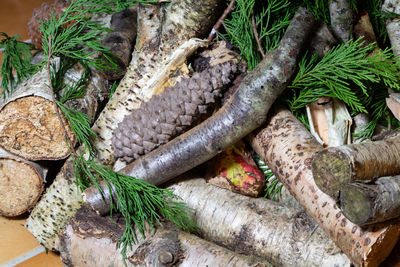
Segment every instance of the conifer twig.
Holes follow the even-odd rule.
[[[46,61],[46,69],[49,82],[49,86],[50,88],[52,101],[55,108],[56,113],[57,117],[61,124],[64,134],[66,140],[68,145],[70,148],[75,158],[77,158],[77,155],[72,141],[67,131],[66,127],[59,110],[55,95],[55,91],[52,83],[52,79],[51,75],[50,66],[52,54],[52,41],[51,36],[49,36],[48,41],[48,53]]]
[[[207,40],[210,42],[214,39],[217,33],[220,26],[224,24],[224,20],[227,16],[233,9],[234,5],[236,1],[237,0],[231,0],[229,5],[228,6],[225,10],[221,17],[219,18],[217,22],[212,29],[212,30],[209,35]]]
[[[257,26],[255,21],[254,12],[253,10],[251,16],[252,23],[252,27],[254,35],[257,45],[258,49],[264,59],[265,55],[265,54],[261,45],[260,39],[257,30]]]

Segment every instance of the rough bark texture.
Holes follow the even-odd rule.
[[[340,185],[345,183],[349,183],[355,181],[373,181],[380,177],[387,176],[396,175],[400,173],[400,137],[396,137],[379,141],[356,144],[329,148],[318,152],[313,156],[312,163],[312,171],[316,184],[321,190],[335,199],[337,199],[339,193]]]
[[[265,121],[267,112],[274,101],[285,88],[296,68],[297,58],[300,54],[301,49],[314,23],[314,18],[307,10],[300,8],[288,28],[278,48],[272,52],[250,73],[244,78],[237,91],[220,110],[207,120],[189,131],[179,136],[170,142],[142,157],[120,171],[137,178],[143,178],[153,184],[160,184],[208,160],[242,138]]]
[[[218,5],[224,1],[218,0],[197,1],[191,0],[172,0],[166,8],[163,4],[157,4],[139,5],[138,36],[132,59],[125,76],[120,83],[113,96],[99,117],[93,129],[99,135],[93,143],[98,151],[98,158],[103,164],[112,165],[114,160],[111,144],[112,133],[120,121],[134,109],[138,108],[141,102],[149,100],[153,95],[162,91],[163,83],[174,70],[186,60],[196,49],[205,43],[193,41],[182,47],[190,38],[205,36],[214,23],[218,16],[216,12]]]
[[[0,146],[8,152],[29,160],[53,160],[62,159],[68,156],[70,151],[65,140],[64,131],[55,110],[50,89],[48,85],[47,72],[44,70],[37,73],[17,88],[7,99],[0,103]],[[93,72],[85,94],[82,98],[67,101],[66,105],[72,108],[87,114],[93,118],[101,105],[108,95],[108,83],[94,71]],[[78,82],[83,70],[77,67],[68,71],[65,76],[66,83]],[[74,136],[65,117],[64,122],[67,128],[69,136]]]
[[[224,267],[229,266],[267,267],[271,266],[267,261],[255,258],[236,254],[226,249],[179,230],[174,226],[166,224],[164,228],[158,228],[154,235],[148,232],[148,237],[144,239],[140,237],[138,243],[133,245],[131,249],[127,253],[128,258],[126,262],[128,266],[185,266],[189,267],[218,266]],[[123,232],[124,222],[119,220],[118,218],[100,217],[88,208],[83,206],[69,223],[57,241],[63,263],[67,266],[124,266],[120,252],[117,247],[117,243]]]
[[[300,210],[285,207],[275,202],[262,198],[249,198],[208,184],[201,178],[192,178],[175,184],[170,187],[187,205],[195,210],[196,221],[201,231],[202,236],[206,239],[222,245],[236,252],[247,255],[256,255],[266,259],[275,266],[350,266],[350,261],[336,246],[329,238],[314,222],[307,214]]]
[[[37,202],[42,193],[44,186],[44,182],[47,173],[47,169],[35,163],[27,161],[12,155],[1,149],[0,150],[0,215],[9,217],[21,215],[33,207]]]
[[[339,40],[343,42],[347,42],[351,37],[353,30],[354,15],[352,9],[351,9],[347,0],[329,0],[329,9],[331,21],[331,27],[333,32]]]
[[[322,148],[306,129],[289,111],[281,109],[269,119],[269,123],[252,137],[251,145],[270,167],[280,180],[305,209],[338,246],[351,260],[357,266],[376,266],[386,258],[398,240],[400,233],[399,225],[380,226],[365,228],[361,228],[345,218],[333,199],[319,190],[314,181],[311,169],[311,161],[313,153],[322,149]]]
[[[57,250],[55,243],[56,237],[64,228],[67,222],[76,212],[82,204],[82,192],[76,184],[76,180],[74,174],[74,169],[72,159],[69,158],[52,184],[46,191],[36,206],[35,206],[25,224],[26,228],[35,236],[39,243],[51,250]]]
[[[175,84],[175,86],[168,88],[159,95],[153,96],[149,101],[142,103],[140,107],[124,118],[115,130],[112,140],[113,149],[117,158],[129,163],[143,155],[166,143],[178,135],[184,132],[194,124],[211,113],[226,87],[234,78],[238,71],[238,68],[234,62],[227,62],[200,72],[196,72],[192,77],[183,79]]]
[[[133,55],[130,73],[126,79],[136,81],[136,85],[132,85],[135,90],[131,92],[126,84],[115,92],[113,98],[108,106],[109,115],[102,115],[99,121],[106,124],[102,127],[98,122],[93,128],[97,132],[104,130],[95,141],[101,144],[105,140],[108,147],[99,154],[112,150],[107,150],[111,144],[111,134],[116,125],[128,111],[139,105],[140,101],[136,99],[137,93],[145,84],[150,78],[165,79],[169,76],[159,76],[159,71],[169,75],[170,68],[184,62],[187,56],[205,43],[194,40],[186,42],[188,38],[206,31],[205,27],[213,22],[210,18],[215,11],[214,6],[221,1],[209,1],[205,2],[177,0],[169,3],[166,15],[166,21],[161,30],[160,19],[161,14],[157,15],[161,6],[153,5],[140,6],[138,16],[138,35],[136,49],[138,49]],[[74,215],[82,200],[81,193],[76,184],[71,160],[68,160],[61,173],[57,176],[54,183],[46,192],[32,212],[27,222],[28,229],[45,247],[55,250],[54,240],[58,234],[65,226],[70,218]],[[171,55],[172,61],[166,56],[165,64],[160,67],[156,68],[155,60],[158,54],[161,40],[163,44],[165,55]],[[173,49],[184,42],[182,49],[177,49],[177,53],[173,55]],[[56,206],[62,200],[68,204]],[[146,92],[146,99],[150,98],[150,92]],[[122,106],[121,112],[113,109]],[[113,159],[113,155],[108,154],[105,156]],[[187,36],[185,32],[190,32]],[[125,105],[122,101],[126,100]]]
[[[310,45],[310,54],[316,54],[320,57],[323,57],[336,43],[337,45],[337,41],[328,27],[325,23],[320,23],[320,24],[317,29],[316,32],[311,40]]]
[[[346,217],[357,225],[364,226],[369,224],[387,221],[394,218],[400,217],[400,176],[396,176],[392,177],[384,177],[379,179],[373,184],[358,183],[342,184],[340,192],[340,207]]]
[[[137,32],[137,6],[121,11],[112,15],[110,25],[110,29],[114,31],[110,33],[104,38],[103,44],[111,49],[109,50],[117,57],[113,60],[118,66],[118,70],[104,70],[99,73],[107,80],[114,80],[121,79],[125,74],[128,66],[131,59],[131,55],[133,48]]]
[[[396,17],[398,18],[391,19],[387,19],[386,22],[386,26],[389,37],[393,51],[394,54],[400,57],[400,18]],[[385,0],[382,6],[382,11],[392,12],[398,14],[400,14],[400,0]]]

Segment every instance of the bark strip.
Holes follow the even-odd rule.
[[[373,184],[358,183],[342,184],[340,192],[340,203],[341,209],[346,217],[357,225],[364,226],[370,224],[382,222],[399,217],[400,217],[400,176],[395,176],[393,177],[384,177],[379,179]]]
[[[147,233],[148,237],[144,239],[139,235],[139,242],[133,245],[127,253],[128,258],[126,262],[128,266],[188,266],[186,267],[218,266],[273,267],[265,260],[259,259],[255,257],[240,255],[195,236],[179,230],[174,226],[168,224],[162,228],[158,228],[154,234]],[[95,214],[90,208],[83,206],[69,223],[57,241],[63,263],[67,266],[124,266],[121,254],[117,246],[118,241],[122,235],[124,226],[124,222],[118,218],[100,217]]]
[[[48,169],[36,163],[27,161],[10,154],[0,148],[0,215],[10,217],[21,215],[33,207],[37,202],[43,191],[45,179]]]
[[[195,210],[196,221],[201,231],[202,236],[206,239],[222,245],[238,253],[249,255],[255,255],[266,259],[275,266],[350,266],[350,261],[304,211],[286,207],[275,202],[262,198],[250,198],[207,184],[203,178],[190,178],[185,174],[185,180],[175,184],[170,187],[187,205]]]
[[[238,90],[219,111],[206,121],[161,147],[140,158],[120,171],[136,178],[142,178],[153,184],[160,184],[208,160],[242,138],[265,121],[267,112],[274,101],[284,90],[296,68],[297,58],[300,54],[301,49],[314,23],[314,18],[307,10],[300,8],[291,22],[278,48],[272,52],[250,73],[244,78]]]
[[[374,142],[370,142],[329,148],[318,152],[313,156],[312,163],[312,171],[316,184],[321,190],[335,199],[338,197],[341,184],[357,181],[373,181],[380,177],[400,174],[400,137],[388,139]]]
[[[256,133],[250,137],[252,147],[264,160],[284,185],[312,217],[356,266],[376,266],[388,256],[399,238],[400,232],[400,225],[379,226],[362,229],[345,218],[333,199],[319,190],[314,181],[311,169],[312,154],[323,149],[301,123],[287,110],[281,109],[270,117],[269,123],[262,128]]]

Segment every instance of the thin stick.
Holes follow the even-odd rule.
[[[224,24],[224,20],[227,16],[233,9],[234,5],[236,1],[237,0],[231,0],[229,5],[228,6],[225,10],[221,17],[219,18],[217,22],[214,26],[208,37],[208,42],[211,42],[215,37],[217,32],[220,27],[220,26]]]
[[[56,99],[54,92],[54,90],[51,79],[50,64],[51,55],[52,51],[52,46],[51,38],[49,35],[49,43],[48,47],[49,51],[48,50],[47,65],[46,64],[47,71],[47,75],[49,80],[49,84],[51,91],[52,102],[53,102],[56,112],[58,118],[61,124],[64,134],[64,135],[71,150],[74,156],[77,157],[76,151],[75,151],[73,143],[69,135],[68,134],[67,130],[61,115],[57,104]]]
[[[251,18],[252,20],[252,25],[253,33],[255,37],[257,43],[258,49],[258,50],[261,54],[264,59],[265,55],[265,54],[262,48],[261,44],[257,30],[257,26],[255,21],[254,12],[253,10],[252,12]]]

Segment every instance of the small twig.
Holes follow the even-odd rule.
[[[57,104],[56,99],[54,92],[54,88],[52,84],[50,68],[50,63],[52,48],[51,49],[52,41],[51,43],[51,38],[49,35],[49,45],[48,49],[49,49],[48,53],[47,62],[46,69],[47,67],[47,74],[51,91],[52,102],[53,102],[56,112],[58,118],[61,124],[64,133],[64,137],[65,137],[70,148],[74,156],[77,157],[76,151],[75,151],[73,143],[68,133],[64,122],[60,113],[59,108]]]
[[[254,13],[252,10],[251,20],[252,18],[252,25],[253,33],[255,37],[258,48],[258,50],[261,54],[264,59],[265,55],[265,54],[262,48],[261,44],[257,30],[257,26],[255,20]]]
[[[207,40],[210,42],[213,40],[217,33],[220,26],[224,24],[224,20],[227,16],[233,9],[234,5],[236,1],[237,0],[231,0],[229,5],[228,6],[225,10],[221,17],[219,18],[217,22],[212,29],[212,30],[209,35]]]

